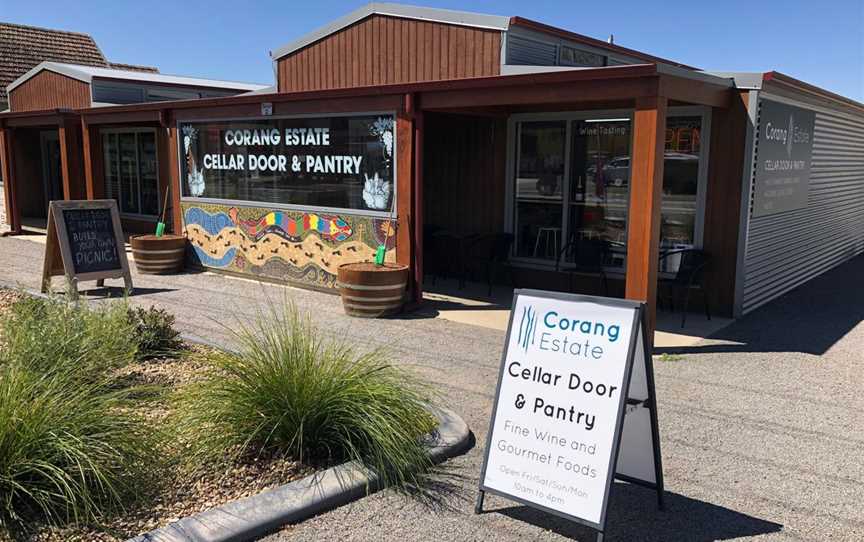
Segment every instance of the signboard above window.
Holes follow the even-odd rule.
[[[394,115],[390,114],[289,118],[180,123],[182,140],[181,155],[185,158],[181,167],[184,198],[202,198],[262,204],[310,207],[370,213],[387,213],[394,202],[395,182],[395,161]]]
[[[562,66],[587,67],[601,67],[606,65],[606,57],[601,55],[561,44],[558,53],[558,64]]]

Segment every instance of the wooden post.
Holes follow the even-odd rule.
[[[18,204],[15,191],[15,184],[17,181],[15,173],[14,154],[15,137],[13,129],[7,127],[0,129],[0,165],[4,186],[4,197],[7,220],[12,233],[17,234],[21,232],[21,225]]]
[[[414,301],[418,303],[422,302],[423,278],[424,274],[423,265],[423,233],[424,229],[423,218],[423,189],[424,175],[423,154],[424,138],[424,115],[415,102],[414,133],[414,174],[413,185],[414,197],[413,208],[414,214],[412,239],[414,258]]]
[[[167,130],[167,147],[166,151],[168,164],[168,181],[170,185],[170,195],[171,217],[170,222],[173,234],[183,234],[182,211],[180,200],[181,189],[179,169],[182,158],[179,155],[180,151],[178,131],[176,124],[166,122],[167,127],[160,130]],[[157,159],[162,160],[162,156]]]
[[[58,124],[59,141],[61,154],[61,170],[64,200],[80,199],[86,196],[86,189],[83,185],[83,179],[81,159],[82,152],[81,148],[80,123],[73,118],[63,117]]]
[[[96,199],[95,189],[93,159],[91,154],[94,146],[91,137],[90,126],[82,115],[81,122],[81,136],[82,142],[83,164],[86,199],[91,200]],[[97,152],[101,150],[97,148]]]
[[[405,95],[405,102],[403,108],[397,113],[395,130],[396,142],[396,208],[397,217],[396,234],[396,256],[397,262],[412,268],[411,276],[413,277],[414,269],[412,238],[414,229],[412,208],[413,200],[414,170],[413,166],[414,134],[414,118],[413,95]],[[414,283],[412,279],[409,288],[414,292]]]
[[[637,97],[634,122],[628,225],[626,283],[625,298],[647,302],[647,323],[649,344],[653,346],[653,335],[656,323],[656,303],[664,158],[666,115],[667,102],[664,96]]]

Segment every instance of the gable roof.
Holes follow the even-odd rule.
[[[108,62],[91,36],[82,33],[42,28],[10,23],[0,23],[0,104],[8,101],[6,87],[23,73],[45,60],[97,66],[107,66]]]
[[[380,15],[442,23],[503,31],[509,29],[510,17],[408,5],[382,2],[371,2],[326,25],[315,30],[290,43],[284,45],[271,52],[271,57],[276,60],[356,23],[372,15]]]
[[[267,85],[170,75],[142,71],[122,70],[91,66],[86,66],[45,61],[40,63],[8,85],[7,89],[11,91],[43,70],[47,70],[90,84],[94,78],[175,85],[249,91],[260,90],[267,87]]]
[[[372,2],[271,52],[272,59],[277,60],[373,15],[387,16],[501,31],[506,32],[514,26],[518,26],[579,43],[628,56],[651,63],[663,63],[687,69],[695,69],[690,66],[655,56],[552,26],[516,16],[511,17],[399,4],[380,2]]]

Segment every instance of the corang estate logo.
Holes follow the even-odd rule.
[[[783,128],[777,127],[770,121],[766,123],[765,132],[765,139],[769,141],[775,141],[784,145],[788,157],[792,157],[793,144],[806,144],[810,142],[810,132],[802,129],[800,125],[795,124],[794,114],[790,114],[787,127]]]
[[[517,342],[522,349],[522,350],[527,352],[529,345],[534,344],[536,329],[536,313],[532,305],[524,306],[523,309],[519,326],[519,332],[517,338]]]

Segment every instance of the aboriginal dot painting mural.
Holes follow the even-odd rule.
[[[297,282],[320,288],[335,288],[337,268],[344,263],[373,260],[377,247],[387,241],[386,261],[395,261],[395,221],[379,218],[250,207],[234,207],[197,203],[183,205],[184,226],[192,249],[193,265],[241,273],[264,278]]]

